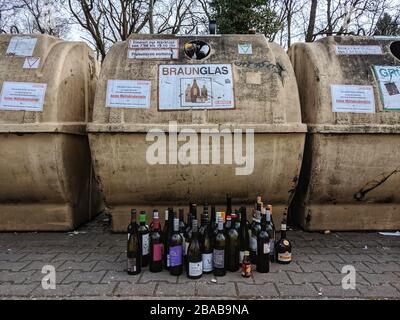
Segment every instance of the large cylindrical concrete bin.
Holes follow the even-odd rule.
[[[398,44],[390,40],[382,40],[364,37],[328,37],[314,43],[299,43],[292,46],[289,53],[297,78],[299,88],[303,120],[308,126],[308,133],[299,189],[295,197],[293,212],[302,226],[308,230],[388,230],[400,228],[400,91],[398,87],[400,79],[400,62],[394,54],[398,53]]]
[[[210,36],[132,35],[127,41],[115,44],[111,49],[103,64],[96,92],[93,121],[88,127],[90,145],[96,174],[107,204],[112,211],[113,231],[124,231],[129,221],[130,208],[151,212],[155,207],[162,213],[166,207],[187,207],[189,202],[214,204],[219,208],[226,208],[226,194],[232,195],[234,204],[253,205],[258,194],[275,206],[274,214],[280,215],[287,205],[297,183],[301,165],[306,131],[306,126],[301,123],[300,107],[296,80],[287,54],[276,44],[268,43],[263,35],[224,35]],[[240,150],[245,157],[251,155],[251,130],[254,130],[254,166],[246,172],[236,172],[238,168],[246,167],[245,162],[238,162],[233,150]],[[227,139],[202,140],[204,130],[214,130],[215,134],[227,134]],[[221,145],[221,158],[212,163],[213,147]],[[185,132],[192,134],[193,139],[182,140],[180,135]],[[208,148],[209,161],[199,155]],[[182,153],[194,156],[189,161],[181,158]],[[231,134],[236,130],[241,130],[236,141]],[[230,153],[233,159],[230,164],[224,157]],[[193,149],[182,148],[190,142]],[[160,148],[153,154],[156,141]],[[154,154],[159,155],[158,162],[154,160]],[[162,147],[164,141],[167,148]]]
[[[65,42],[55,37],[36,35],[0,35],[0,86],[1,90],[0,111],[0,231],[56,231],[69,230],[88,220],[98,208],[99,196],[92,182],[90,151],[86,131],[86,125],[92,113],[95,85],[98,75],[96,62],[92,52],[86,44],[75,42]]]

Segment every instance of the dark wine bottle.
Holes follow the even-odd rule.
[[[183,242],[182,238],[179,232],[179,219],[175,217],[174,222],[173,231],[170,238],[169,243],[169,252],[170,266],[169,270],[171,275],[176,276],[180,276],[183,272],[183,250],[182,246]]]
[[[256,264],[257,260],[257,243],[258,233],[260,232],[261,228],[260,222],[261,212],[261,204],[257,204],[257,207],[255,212],[255,216],[253,216],[253,220],[251,226],[250,247],[250,260],[252,264]]]
[[[169,237],[168,239],[169,233],[170,224],[169,219],[169,211],[167,210],[165,210],[165,218],[164,227],[162,235],[163,243],[163,264],[165,269],[168,269],[169,267],[169,251],[168,247]],[[172,216],[171,214],[171,218],[172,220]]]
[[[149,231],[152,232],[154,228],[154,222],[156,219],[159,220],[159,214],[158,210],[154,209],[153,212],[153,217],[151,222],[149,226]]]
[[[279,241],[277,243],[275,248],[277,257],[277,262],[280,264],[289,264],[292,260],[292,250],[290,241],[287,239],[286,230],[287,228],[286,221],[285,217],[282,221],[281,228],[281,237]]]
[[[241,210],[241,215],[240,213],[241,218],[239,234],[239,242],[240,250],[239,259],[239,263],[242,263],[244,257],[245,251],[250,251],[249,242],[249,230],[248,223],[246,217],[246,209],[247,208],[243,207],[239,210]]]
[[[275,240],[276,242],[275,229],[273,225],[272,226],[270,211],[269,207],[267,207],[265,211],[266,213],[266,221],[267,225],[266,229],[269,237],[270,239],[270,261],[273,262],[275,261]]]
[[[182,244],[183,252],[184,265],[185,265],[186,253],[186,225],[184,219],[184,209],[179,209],[179,232],[182,238],[183,242]]]
[[[203,269],[203,273],[207,274],[212,272],[213,270],[213,258],[212,235],[210,225],[208,218],[208,215],[205,216],[203,234],[201,238],[201,249],[202,257]]]
[[[213,272],[214,276],[219,277],[225,276],[226,272],[225,263],[226,239],[224,233],[223,219],[220,217],[218,221],[218,232],[215,238],[215,243],[213,253]]]
[[[200,246],[198,230],[198,224],[197,220],[192,220],[192,236],[188,251],[187,257],[188,261],[187,271],[187,275],[189,279],[197,279],[201,278],[203,272],[202,267],[202,256]]]
[[[239,235],[235,228],[235,227],[231,221],[231,217],[229,215],[227,218],[227,225],[229,228],[227,233],[226,242],[226,269],[231,272],[235,272],[239,270],[240,269],[239,258]]]
[[[153,220],[152,230],[150,236],[150,265],[149,269],[150,271],[155,273],[157,272],[161,272],[163,268],[163,263],[162,259],[163,247],[160,222],[158,217],[155,217]]]
[[[225,214],[226,212],[226,216],[233,214],[232,213],[232,198],[228,195],[226,196],[227,200],[227,208]]]
[[[142,267],[147,267],[149,263],[150,255],[150,233],[148,228],[146,224],[146,215],[145,211],[141,211],[140,215],[139,216],[139,224],[140,222],[139,229],[138,229],[141,241],[141,247],[142,263]]]
[[[141,268],[142,264],[141,259],[141,243],[139,234],[138,227],[136,220],[136,210],[132,208],[131,213],[131,221],[128,227],[127,256],[127,273],[131,275],[141,274]]]
[[[257,272],[262,273],[268,273],[270,269],[270,239],[267,230],[267,223],[266,216],[262,214],[261,229],[258,235],[257,242],[257,257],[256,268]]]

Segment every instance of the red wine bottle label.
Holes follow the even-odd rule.
[[[268,243],[264,243],[263,246],[263,253],[265,254],[269,254],[270,252],[270,244]]]
[[[225,250],[222,250],[214,249],[213,256],[213,263],[215,268],[219,268],[220,269],[225,267]]]
[[[189,276],[196,277],[202,275],[202,261],[198,262],[189,262]]]
[[[147,255],[149,254],[150,244],[150,239],[149,234],[146,234],[142,235],[142,255]]]
[[[170,247],[169,253],[170,259],[170,267],[174,267],[177,266],[182,265],[182,245],[180,245],[178,246]]]
[[[212,266],[213,260],[213,254],[211,253],[209,254],[202,254],[203,271],[206,272],[211,272],[213,269],[213,264]]]
[[[288,252],[282,253],[278,253],[278,261],[285,262],[290,262],[292,260],[292,256],[290,252],[286,251]]]
[[[127,261],[127,271],[130,272],[136,272],[137,268],[136,270],[136,258],[128,258]]]
[[[153,247],[153,261],[157,262],[162,260],[162,258],[163,244],[154,244]]]

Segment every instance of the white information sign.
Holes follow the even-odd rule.
[[[374,69],[377,81],[378,81],[382,100],[383,106],[385,110],[400,110],[400,66],[374,66]]]
[[[375,102],[373,88],[372,86],[345,85],[331,85],[332,103],[332,111],[335,112],[360,113],[375,113]]]
[[[106,107],[123,108],[150,108],[151,81],[132,80],[108,80],[107,90]]]
[[[197,109],[234,109],[234,95],[232,69],[230,64],[188,64],[186,65],[159,65],[159,110],[174,110]]]
[[[24,57],[28,56],[32,56],[36,45],[37,40],[38,39],[25,36],[16,36],[11,38],[6,54],[13,54],[17,56],[21,56]]]
[[[335,46],[336,54],[339,55],[381,55],[383,54],[381,46],[377,45],[337,45]]]
[[[3,85],[0,98],[0,110],[9,110],[14,111],[18,110],[31,111],[42,111],[45,97],[45,92],[48,84],[36,83],[14,82],[4,82]]]
[[[238,44],[238,53],[241,54],[245,55],[249,55],[253,54],[252,49],[252,44]]]
[[[40,58],[38,57],[27,57],[24,62],[23,67],[25,69],[35,69],[39,68],[40,62]]]
[[[179,39],[149,39],[147,40],[129,40],[128,58],[133,59],[179,59]]]

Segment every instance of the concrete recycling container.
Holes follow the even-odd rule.
[[[70,230],[89,219],[96,211],[99,198],[95,185],[92,183],[90,151],[86,131],[86,124],[92,113],[95,85],[98,75],[96,62],[92,52],[86,44],[75,42],[65,42],[52,36],[36,35],[0,35],[0,86],[1,90],[0,103],[0,231],[59,231]]]
[[[145,210],[149,215],[155,207],[162,215],[167,207],[185,207],[187,212],[189,202],[215,204],[219,210],[226,208],[226,194],[232,195],[234,204],[253,205],[258,195],[262,195],[265,201],[274,205],[274,214],[280,215],[287,205],[296,186],[301,165],[306,131],[306,126],[301,123],[300,108],[296,80],[287,54],[276,44],[268,43],[263,35],[174,36],[168,35],[133,35],[126,41],[113,45],[103,64],[96,92],[93,122],[88,125],[89,139],[96,174],[107,205],[112,212],[113,230],[117,232],[125,231],[130,218],[130,209]],[[249,159],[254,154],[252,169],[249,161],[239,161],[233,150],[239,151]],[[235,128],[239,131],[236,141],[233,136]],[[205,133],[208,129],[213,133],[210,139]],[[216,153],[221,155],[220,159],[211,160]],[[212,149],[217,146],[221,146],[221,153]],[[249,152],[253,141],[254,153]],[[182,140],[184,132],[190,136]],[[241,168],[246,172],[237,172]],[[251,130],[255,132],[252,139]]]
[[[365,37],[328,37],[314,43],[299,43],[292,46],[289,53],[297,78],[299,88],[303,120],[308,126],[308,133],[299,189],[296,195],[292,212],[296,216],[299,223],[307,230],[391,230],[400,228],[400,126],[400,77],[399,42]]]

